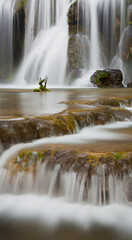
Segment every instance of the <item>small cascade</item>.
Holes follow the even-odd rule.
[[[96,173],[89,175],[89,171],[82,173],[77,173],[72,171],[68,172],[61,168],[60,164],[55,164],[54,167],[47,162],[43,163],[38,163],[36,172],[30,172],[30,165],[29,167],[29,171],[20,173],[20,171],[17,175],[11,176],[9,171],[1,167],[0,174],[0,194],[24,194],[29,193],[41,195],[46,195],[50,197],[63,197],[65,201],[72,202],[83,203],[88,204],[103,205],[115,203],[127,203],[132,201],[132,195],[130,187],[131,181],[131,172],[128,174],[124,174],[120,176],[113,174],[108,175],[106,166],[104,165],[97,167]]]
[[[3,82],[6,77],[11,73],[12,69],[13,48],[13,3],[16,1],[10,0],[1,0],[0,3],[0,82]]]

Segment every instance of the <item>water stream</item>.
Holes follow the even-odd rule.
[[[47,146],[52,148],[53,143],[58,148],[62,146],[81,149],[85,146],[90,147],[91,151],[99,150],[112,151],[117,148],[122,150],[127,148],[131,148],[132,138],[131,134],[132,130],[132,122],[130,118],[123,121],[110,122],[103,126],[95,126],[93,121],[89,127],[81,128],[76,124],[75,132],[71,135],[47,137],[27,143],[23,143],[17,144],[6,150],[0,149],[3,153],[0,157],[0,240],[16,240],[27,239],[37,240],[41,239],[48,240],[70,239],[85,240],[132,240],[132,171],[126,168],[124,163],[124,174],[116,174],[114,171],[110,172],[106,164],[101,164],[91,173],[89,168],[85,167],[82,171],[75,171],[74,164],[67,168],[63,167],[61,156],[54,162],[40,160],[36,165],[36,169],[31,172],[31,166],[32,162],[36,161],[37,153],[35,149],[32,153],[26,171],[16,171],[14,175],[8,168],[9,161],[15,156],[17,167],[21,162],[21,158],[19,152],[25,149],[38,148]],[[37,83],[37,78],[48,76],[48,85],[60,87],[66,85],[69,73],[67,68],[68,64],[68,41],[69,37],[68,28],[67,14],[73,1],[67,0],[28,0],[28,7],[25,32],[25,43],[22,62],[17,70],[10,87],[26,88],[30,85]],[[124,70],[120,56],[120,41],[127,25],[127,4],[122,0],[79,0],[78,6],[82,8],[83,15],[82,19],[83,25],[81,30],[79,24],[78,25],[76,37],[86,44],[82,51],[82,62],[81,77],[75,80],[72,87],[93,87],[89,80],[90,76],[93,72],[99,68],[118,68]],[[88,92],[84,91],[71,90],[53,91],[46,94],[35,94],[32,92],[12,92],[8,93],[1,90],[0,95],[0,122],[4,123],[5,129],[10,121],[22,121],[27,118],[57,113],[67,109],[66,100],[96,100],[104,96],[131,96],[131,92],[124,90],[114,91],[99,91],[95,89]],[[17,0],[0,0],[0,45],[0,79],[4,84],[0,87],[9,87],[9,84],[5,85],[5,79],[9,79],[14,72],[13,65],[13,17]],[[115,44],[115,23],[118,19],[120,23],[119,38]],[[132,112],[132,106],[120,106]],[[79,105],[76,109],[83,110],[84,106]],[[77,16],[81,17],[80,12],[78,8]],[[80,154],[80,158],[85,156]],[[105,37],[105,45],[103,41]]]
[[[113,174],[107,175],[107,168],[104,164],[97,168],[96,173],[90,176],[89,171],[77,173],[73,171],[63,171],[60,164],[50,165],[47,161],[43,163],[38,162],[36,174],[29,171],[20,172],[12,178],[9,172],[4,167],[8,160],[22,149],[30,148],[48,144],[64,144],[85,145],[93,142],[110,141],[125,141],[132,138],[130,134],[116,132],[114,130],[132,128],[132,121],[126,121],[125,124],[121,122],[113,123],[102,126],[93,126],[85,128],[75,134],[71,135],[41,139],[27,144],[17,144],[4,152],[0,159],[0,237],[2,240],[7,239],[27,239],[30,237],[34,239],[58,239],[65,237],[65,239],[84,239],[111,239],[111,237],[115,240],[119,239],[128,240],[132,238],[132,216],[131,201],[132,197],[131,186],[132,172],[130,171],[126,174],[120,176]],[[29,162],[29,170],[30,168],[30,161],[34,161],[37,153],[34,151]],[[17,157],[18,164],[22,160]]]
[[[30,163],[36,159],[37,152],[34,150],[30,158],[27,171],[19,172],[13,176],[4,166],[16,153],[17,157],[17,165],[22,161],[18,154],[20,150],[48,145],[52,150],[52,144],[59,145],[61,144],[75,146],[89,146],[94,144],[100,148],[104,142],[108,144],[108,148],[122,142],[128,146],[132,141],[131,133],[132,125],[131,119],[124,122],[112,122],[103,126],[92,126],[86,127],[81,130],[78,127],[75,134],[63,136],[46,138],[35,141],[31,143],[19,144],[15,145],[3,152],[0,158],[0,239],[4,240],[6,239],[10,240],[23,239],[27,239],[31,238],[37,240],[42,238],[47,240],[58,239],[65,237],[65,239],[88,239],[93,240],[98,239],[131,240],[132,234],[132,211],[131,207],[132,193],[131,186],[132,172],[130,171],[120,175],[112,173],[108,174],[108,170],[106,165],[100,165],[91,176],[90,169],[86,168],[86,171],[74,172],[72,164],[70,171],[64,170],[59,162],[49,164],[49,160],[44,162],[39,161],[36,166],[36,171],[35,175],[30,169]],[[58,98],[59,101],[67,97],[63,95]],[[92,92],[93,99],[98,96],[96,91],[96,97]],[[126,108],[131,112],[131,106]],[[78,94],[75,96],[78,98]],[[122,105],[121,107],[126,107]],[[123,145],[121,145],[123,150]]]
[[[67,58],[68,34],[67,15],[68,8],[70,1],[66,0],[62,1],[58,0],[56,2],[52,1],[38,1],[40,2],[34,0],[30,2],[30,9],[26,36],[25,57],[16,78],[15,84],[24,84],[24,79],[26,79],[28,83],[32,84],[36,82],[37,77],[43,77],[48,76],[50,85],[64,85],[65,74],[66,70]],[[36,17],[36,14],[38,14],[37,25],[38,26],[34,26]],[[34,27],[36,27],[36,36],[34,36]],[[19,81],[20,78],[23,81]]]
[[[0,41],[0,79],[4,80],[7,76],[12,70],[12,60],[13,36],[13,14],[12,1],[10,0],[6,0],[8,1],[1,0],[0,3]]]

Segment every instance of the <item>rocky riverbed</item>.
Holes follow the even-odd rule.
[[[24,109],[21,113],[15,110],[15,116],[13,116],[13,107],[10,113],[12,117],[8,116],[6,109],[7,98],[2,101],[5,107],[3,110],[3,115],[5,114],[6,118],[2,117],[0,121],[1,152],[15,144],[18,144],[7,151],[5,163],[3,165],[11,185],[13,184],[20,175],[27,176],[31,174],[33,179],[35,180],[38,173],[38,165],[40,169],[45,164],[49,170],[53,169],[57,166],[59,166],[59,171],[66,173],[73,172],[82,178],[86,175],[85,181],[87,183],[92,176],[100,175],[100,168],[105,168],[105,172],[104,175],[107,180],[109,176],[117,176],[121,179],[128,175],[129,181],[127,178],[127,189],[131,179],[129,175],[132,169],[132,139],[131,135],[132,129],[132,125],[131,121],[132,117],[132,97],[130,89],[124,90],[111,90],[107,91],[96,89],[97,90],[79,91],[80,90],[54,91],[49,93],[37,94],[37,99],[42,98],[47,95],[57,94],[58,96],[56,103],[51,102],[47,102],[48,107],[43,109],[44,102],[42,102],[42,106],[38,115],[34,115],[29,105],[29,112],[23,115]],[[55,110],[53,106],[59,106],[55,113],[47,113],[50,107]],[[35,93],[28,96],[36,97]],[[3,160],[6,152],[2,156]],[[17,119],[19,113],[20,119]],[[32,105],[32,101],[30,101],[30,105]],[[128,200],[132,200],[130,196]],[[106,183],[106,190],[108,188]],[[20,104],[24,106],[22,102]]]

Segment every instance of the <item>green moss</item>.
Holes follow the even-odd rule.
[[[119,160],[123,157],[123,153],[119,152],[115,155],[115,159]]]
[[[25,156],[26,152],[27,151],[24,151],[19,154],[20,159]]]
[[[74,28],[69,30],[69,35],[76,34],[77,34],[77,28]]]
[[[39,89],[34,89],[34,92],[41,92],[41,90]]]
[[[131,21],[127,24],[132,25],[132,21]]]
[[[37,152],[37,156],[39,161],[41,161],[43,158],[43,154],[41,152]]]
[[[39,82],[39,87],[40,85],[39,89],[34,89],[34,92],[44,92],[49,91],[46,86],[47,84],[47,80],[48,80],[47,76],[43,79],[40,78],[42,77],[38,78]],[[44,84],[44,85],[43,86],[43,84]]]
[[[97,78],[96,79],[96,84],[98,84],[101,80],[103,78],[107,78],[109,75],[109,73],[105,71],[103,71],[99,74],[101,75]]]
[[[26,154],[29,156],[32,156],[32,151],[30,151]]]
[[[21,4],[24,8],[26,1],[26,0],[21,0]]]

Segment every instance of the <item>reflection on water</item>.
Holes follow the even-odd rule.
[[[112,97],[124,97],[131,96],[131,90],[129,89],[114,89],[110,90],[104,89],[105,90],[97,89],[79,90],[75,89],[65,90],[51,90],[51,92],[43,93],[26,92],[21,90],[16,90],[16,93],[11,90],[7,92],[6,91],[1,89],[0,92],[0,118],[2,118],[28,116],[40,115],[59,112],[65,109],[66,105],[61,103],[61,102],[65,101],[82,100],[95,100],[101,98],[114,96]]]

